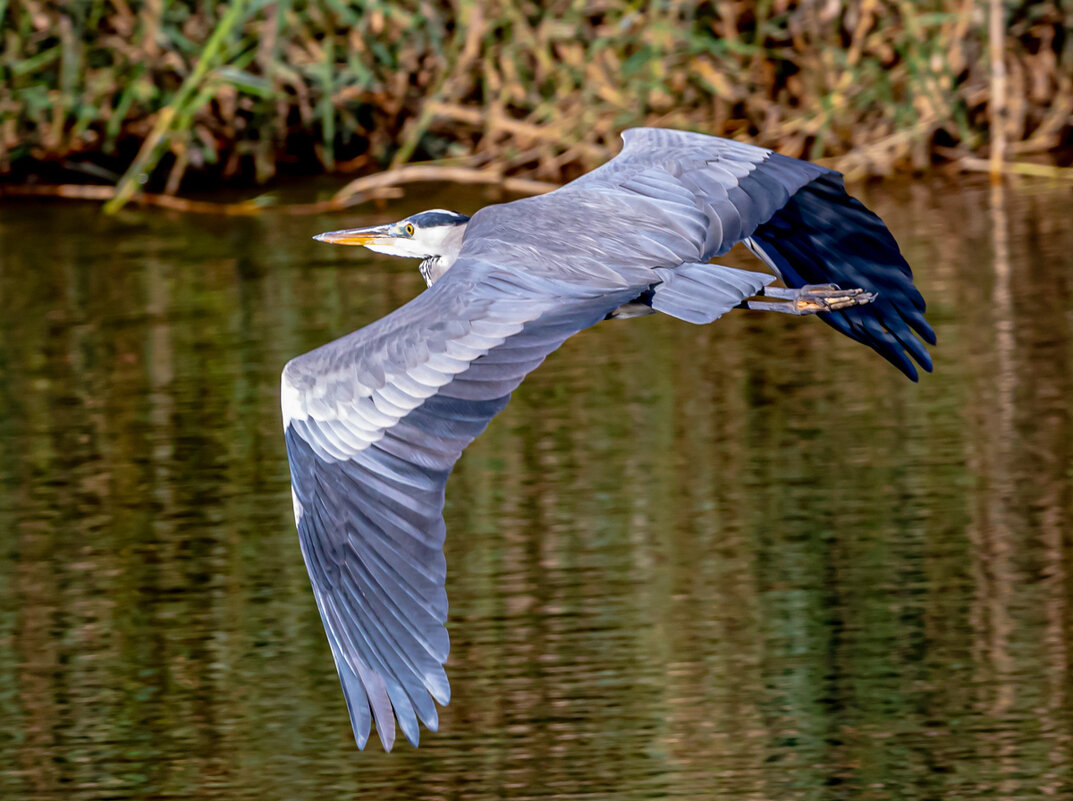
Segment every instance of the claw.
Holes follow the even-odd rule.
[[[789,301],[785,303],[776,303],[748,300],[741,305],[745,308],[772,311],[801,315],[841,311],[871,303],[878,297],[878,293],[860,288],[841,289],[836,284],[806,285],[795,289],[779,287],[765,287],[759,295]]]
[[[806,314],[838,311],[863,305],[870,303],[877,297],[877,293],[867,292],[861,289],[840,290],[821,292],[816,292],[817,287],[809,287],[809,292],[800,296],[792,301],[796,314]]]

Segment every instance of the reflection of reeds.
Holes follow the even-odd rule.
[[[663,124],[749,138],[793,155],[832,159],[851,173],[872,174],[925,166],[936,157],[959,160],[987,150],[993,65],[1007,70],[1004,114],[1008,156],[1052,150],[1070,142],[1073,85],[1068,15],[1053,1],[1009,9],[1003,39],[989,59],[987,19],[972,0],[935,0],[926,4],[873,0],[842,4],[725,2],[709,5],[673,2],[643,12],[612,4],[558,3],[553,11],[496,0],[419,3],[356,2],[188,4],[64,3],[17,0],[1,12],[5,33],[0,62],[0,172],[11,173],[22,158],[44,162],[82,161],[82,171],[125,171],[114,206],[133,193],[148,176],[172,194],[191,168],[266,179],[284,162],[303,161],[339,171],[463,155],[466,166],[497,166],[527,178],[556,181],[603,160],[621,128],[636,124]]]
[[[916,267],[940,337],[935,373],[913,386],[871,353],[816,322],[736,313],[707,328],[659,318],[607,323],[572,339],[524,382],[501,417],[468,450],[449,481],[447,496],[452,702],[419,750],[355,753],[341,693],[295,539],[279,422],[278,373],[286,358],[395,308],[423,286],[412,267],[318,254],[305,235],[311,222],[272,216],[185,225],[154,215],[116,224],[87,209],[10,209],[0,220],[0,295],[9,301],[0,330],[0,631],[0,793],[4,797],[92,799],[123,796],[310,798],[368,795],[393,798],[514,797],[718,798],[1070,797],[1071,538],[1073,236],[1062,191],[1027,194],[1009,185],[987,216],[987,186],[969,183],[952,194],[927,181],[913,184],[901,201],[866,189]],[[993,255],[1008,259],[996,292]]]

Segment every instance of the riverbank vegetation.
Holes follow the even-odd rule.
[[[873,175],[950,163],[972,169],[988,156],[994,118],[1004,130],[1008,158],[1036,165],[1066,165],[1073,156],[1073,8],[1057,0],[998,4],[1003,59],[989,58],[988,6],[973,0],[806,2],[782,1],[642,4],[444,0],[271,2],[235,0],[231,3],[111,0],[71,3],[15,0],[0,4],[0,180],[111,183],[125,199],[144,189],[168,195],[218,177],[262,183],[281,172],[371,172],[419,161],[555,183],[594,166],[616,150],[618,131],[635,124],[667,125],[744,139],[796,156],[824,160],[853,175]],[[995,70],[1004,71],[1003,98],[994,99]]]

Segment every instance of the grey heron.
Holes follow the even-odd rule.
[[[282,376],[282,410],[299,541],[345,696],[357,745],[364,749],[374,720],[384,748],[391,750],[397,727],[416,746],[420,719],[430,731],[438,728],[437,706],[449,703],[443,508],[447,478],[460,453],[506,405],[513,389],[568,337],[604,319],[659,312],[694,323],[708,323],[737,307],[816,315],[837,330],[874,349],[915,381],[913,360],[930,372],[932,363],[923,342],[936,343],[924,316],[925,304],[896,242],[879,217],[846,193],[840,173],[749,145],[694,133],[656,129],[626,130],[622,152],[608,163],[549,194],[483,208],[470,217],[447,211],[426,211],[393,224],[321,234],[320,241],[364,246],[379,252],[419,258],[428,289],[388,316],[287,363]],[[746,271],[710,262],[741,241],[774,273]],[[770,286],[778,275],[786,287]]]

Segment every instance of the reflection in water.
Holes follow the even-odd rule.
[[[819,798],[1058,797],[1072,792],[1069,601],[1073,268],[1067,192],[1028,185],[989,195],[987,186],[913,185],[867,198],[888,220],[917,270],[939,337],[935,373],[913,386],[875,355],[815,322],[738,313],[705,328],[658,317],[603,325],[572,340],[523,384],[509,408],[465,454],[449,484],[447,512],[453,700],[419,750],[357,753],[294,535],[278,408],[278,372],[287,358],[388,312],[422,287],[415,268],[311,243],[309,233],[338,226],[335,219],[206,220],[138,212],[107,221],[93,207],[38,205],[5,208],[0,236],[0,576],[0,798],[305,798],[375,790],[380,798],[623,797]]]

